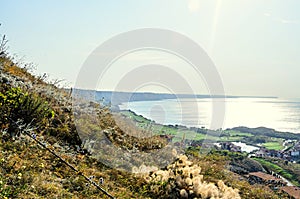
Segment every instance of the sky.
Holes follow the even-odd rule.
[[[9,52],[23,58],[27,62],[32,62],[37,65],[36,75],[46,73],[53,79],[64,79],[66,86],[73,86],[76,82],[80,70],[90,54],[100,45],[114,36],[129,31],[142,28],[156,28],[172,30],[188,37],[200,45],[214,63],[221,78],[226,95],[264,96],[277,96],[283,98],[300,98],[298,87],[300,83],[300,0],[153,0],[143,1],[139,0],[81,1],[43,1],[33,0],[25,1],[1,0],[0,25],[0,35],[5,34],[9,40]],[[198,93],[205,94],[210,92],[202,77],[200,82],[187,64],[175,56],[164,52],[143,51],[130,54],[121,58],[114,63],[100,82],[97,89],[104,90],[114,90],[119,80],[132,70],[132,66],[155,63],[166,65],[181,74],[183,78],[191,84],[199,87]],[[161,88],[146,85],[141,90],[162,92]]]

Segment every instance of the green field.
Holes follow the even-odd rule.
[[[226,131],[225,132],[225,133],[229,133],[230,136],[235,137],[249,137],[254,136],[252,134],[248,133],[241,132],[239,131],[232,130],[228,130]]]
[[[228,142],[241,141],[245,141],[245,138],[250,137],[254,136],[253,135],[249,133],[246,133],[233,130],[224,130],[226,131],[222,131],[222,133],[219,139],[219,141],[224,141],[222,142],[226,141]]]
[[[263,146],[270,150],[273,150],[271,149],[276,150],[281,150],[285,148],[283,147],[281,142],[280,141],[278,142],[267,142],[262,144]]]

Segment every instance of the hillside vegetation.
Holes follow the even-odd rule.
[[[186,155],[178,154],[178,158],[166,168],[161,168],[153,172],[141,174],[134,174],[108,167],[92,156],[90,151],[86,149],[83,140],[94,131],[101,131],[115,146],[129,150],[152,151],[166,146],[166,140],[158,135],[140,139],[132,135],[143,133],[148,133],[122,123],[116,122],[109,109],[94,103],[88,103],[86,108],[93,107],[97,112],[97,118],[91,118],[83,112],[79,121],[80,129],[76,128],[70,94],[52,83],[47,83],[43,77],[35,76],[16,64],[6,51],[5,53],[1,53],[0,62],[0,151],[0,198],[104,198],[109,197],[103,190],[116,198],[229,198],[280,198],[274,192],[263,186],[251,185],[242,177],[228,170],[229,159],[223,154],[212,153],[205,156],[200,156],[197,149],[192,148],[186,151]],[[80,130],[80,137],[77,130]]]

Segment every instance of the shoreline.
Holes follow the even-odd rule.
[[[286,131],[282,131],[274,129],[269,127],[261,126],[254,127],[244,126],[243,125],[239,126],[232,127],[223,129],[223,128],[215,130],[209,129],[203,126],[202,127],[190,126],[179,124],[164,124],[158,123],[154,120],[150,119],[143,115],[139,114],[138,114],[134,111],[130,109],[120,109],[116,111],[119,112],[125,112],[127,111],[132,113],[137,116],[141,117],[148,121],[158,125],[167,126],[171,126],[176,128],[191,129],[203,129],[213,131],[219,131],[219,130],[223,131],[227,131],[236,129],[241,128],[254,129],[264,129],[272,131],[279,133],[286,134],[299,135],[299,140],[300,138],[300,131],[299,133]]]

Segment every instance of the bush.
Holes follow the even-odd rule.
[[[24,92],[21,88],[15,87],[11,87],[7,85],[2,85],[0,92],[0,106],[1,108],[0,125],[2,128],[7,128],[11,136],[18,132],[18,127],[16,124],[17,121],[22,121],[23,124],[33,124],[36,126],[49,121],[47,120],[54,117],[54,112],[48,104],[49,103],[45,101],[40,97],[34,93],[30,93]]]
[[[187,156],[181,155],[176,162],[170,165],[165,169],[157,171],[146,176],[145,180],[149,182],[150,189],[152,193],[150,194],[160,198],[225,198],[240,199],[239,190],[226,186],[222,180],[219,180],[216,184],[214,183],[204,181],[203,176],[199,173],[201,172],[201,168],[187,159]]]

